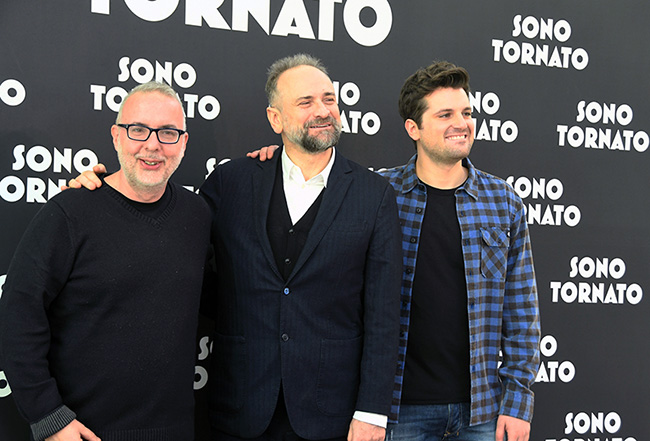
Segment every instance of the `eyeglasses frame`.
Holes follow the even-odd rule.
[[[151,137],[151,133],[155,132],[157,140],[162,144],[173,145],[179,142],[180,138],[183,134],[187,133],[187,131],[179,129],[167,127],[159,128],[155,129],[141,124],[127,124],[117,123],[116,125],[125,129],[128,138],[134,141],[145,142]],[[145,139],[136,139],[132,138],[129,134],[129,128],[133,126],[141,127],[149,130],[149,133]],[[158,132],[161,130],[170,130],[174,131],[178,133],[178,139],[174,142],[166,142],[161,140]]]

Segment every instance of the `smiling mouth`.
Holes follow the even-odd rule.
[[[324,123],[326,124],[311,125],[310,128],[315,129],[319,129],[328,128],[332,126],[332,124],[330,123]]]
[[[140,159],[145,165],[150,166],[155,166],[161,163],[162,161],[151,160],[141,159]]]
[[[452,140],[462,140],[467,139],[468,134],[457,134],[459,135],[455,135],[447,136],[447,139]]]

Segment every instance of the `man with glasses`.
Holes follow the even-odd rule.
[[[200,197],[168,181],[182,160],[188,139],[182,105],[173,89],[163,84],[152,82],[137,87],[126,96],[111,131],[121,170],[106,177],[98,191],[77,190],[63,192],[46,203],[28,227],[9,268],[0,303],[0,359],[19,411],[30,423],[34,440],[139,440],[152,439],[193,440],[194,427],[193,398],[194,348],[199,302],[209,244],[210,212]]]

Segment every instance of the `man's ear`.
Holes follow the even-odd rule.
[[[187,144],[189,137],[189,133],[185,132],[187,133],[182,134],[180,139],[179,142],[182,142],[182,146],[180,154],[181,158],[183,158],[185,153]]]
[[[407,119],[404,124],[406,130],[408,134],[414,141],[418,141],[420,138],[420,130],[418,126],[415,122],[415,121],[411,119]]]
[[[283,130],[283,127],[281,113],[278,109],[274,107],[269,106],[266,108],[267,118],[272,128],[276,134],[281,134]]]
[[[118,138],[120,130],[120,127],[114,124],[114,125],[111,126],[111,134],[113,141],[114,147],[117,151],[118,145]]]

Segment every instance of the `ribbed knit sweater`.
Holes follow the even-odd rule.
[[[170,182],[167,188],[169,203],[155,219],[143,214],[106,184],[96,191],[68,190],[50,200],[38,213],[28,227],[11,263],[0,302],[0,360],[19,410],[31,425],[36,441],[51,435],[76,418],[104,441],[193,440],[193,392],[197,315],[209,238],[210,213],[201,198]]]

